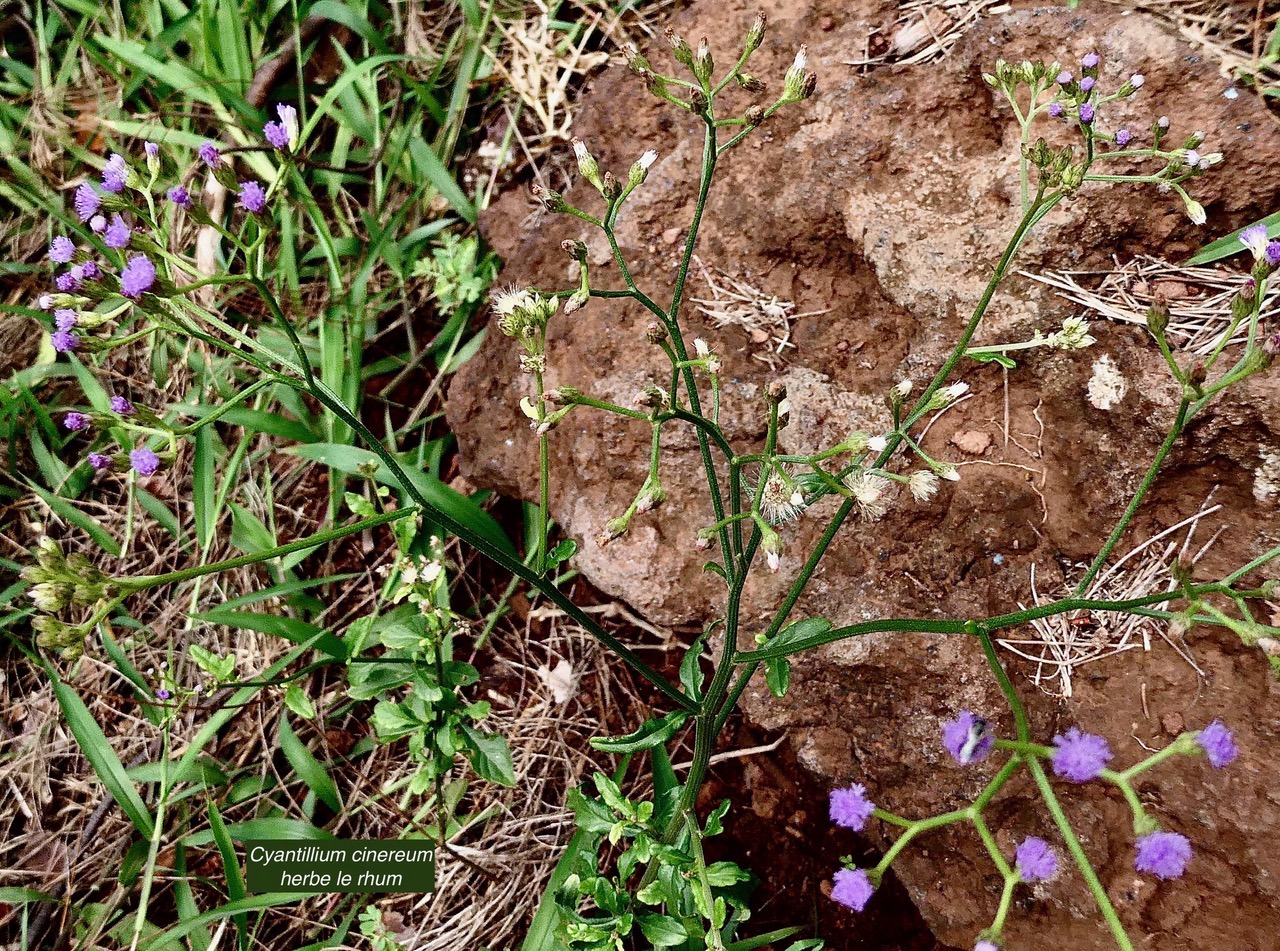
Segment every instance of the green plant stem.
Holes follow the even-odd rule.
[[[136,951],[144,928],[147,922],[147,914],[154,878],[160,843],[164,832],[164,815],[169,792],[169,770],[170,724],[167,717],[162,726],[162,745],[160,762],[161,776],[156,805],[153,832],[150,840],[137,912],[134,921],[130,946],[130,951]]]

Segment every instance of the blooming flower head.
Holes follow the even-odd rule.
[[[1085,69],[1093,69],[1097,68],[1100,62],[1100,56],[1095,52],[1091,52],[1082,57],[1081,66]]]
[[[1096,778],[1113,756],[1106,739],[1100,736],[1081,732],[1077,727],[1071,727],[1064,733],[1054,737],[1053,742],[1056,748],[1052,758],[1052,768],[1055,775],[1064,777],[1074,782],[1085,782]]]
[[[79,289],[81,282],[79,276],[71,271],[69,271],[55,278],[55,285],[60,292],[67,293],[72,293]]]
[[[1053,877],[1057,870],[1057,855],[1049,843],[1040,838],[1032,836],[1023,840],[1016,850],[1016,870],[1024,882],[1042,881]]]
[[[1265,251],[1265,259],[1268,265],[1275,267],[1280,266],[1280,240],[1273,240],[1267,244]]]
[[[1079,109],[1079,118],[1082,123],[1087,124],[1092,122],[1095,117],[1095,107],[1090,103],[1082,103]]]
[[[141,446],[131,451],[130,456],[130,462],[133,470],[142,475],[150,475],[156,472],[159,467],[160,461],[156,453],[146,446]]]
[[[78,315],[75,310],[67,308],[63,308],[54,311],[55,326],[58,331],[69,331],[77,325],[78,321]]]
[[[113,153],[106,164],[103,171],[102,186],[104,190],[114,193],[118,193],[124,190],[128,174],[128,168],[123,156],[118,153]]]
[[[278,150],[285,150],[288,146],[288,134],[282,123],[272,121],[266,123],[263,128],[264,136],[269,144],[274,148]]]
[[[1051,117],[1058,118],[1062,117],[1064,113],[1064,107],[1059,103],[1056,102],[1049,105],[1048,112]]]
[[[248,211],[255,214],[262,212],[266,205],[266,194],[259,182],[251,181],[240,182],[239,204]]]
[[[1116,132],[1115,139],[1117,145],[1124,147],[1128,145],[1132,138],[1131,132],[1126,128],[1122,128]]]
[[[156,270],[154,265],[145,255],[133,255],[128,261],[120,276],[121,294],[127,298],[135,300],[153,287],[156,277]]]
[[[993,942],[986,940],[979,940],[974,947],[974,951],[1000,951],[999,947]]]
[[[114,249],[123,249],[128,245],[132,236],[132,230],[119,213],[113,215],[110,223],[103,234],[103,240],[107,247]]]
[[[103,471],[110,468],[113,463],[112,457],[101,453],[92,452],[87,455],[87,460],[92,468],[96,471]]]
[[[287,145],[291,151],[298,147],[299,131],[296,107],[281,103],[276,105],[276,110],[280,126],[284,129]]]
[[[1062,70],[1055,79],[1056,83],[1062,86],[1066,86],[1073,82],[1073,74],[1068,70]]]
[[[1141,88],[1145,82],[1144,74],[1136,73],[1129,78],[1129,85],[1133,87],[1135,90]]]
[[[1224,768],[1238,757],[1238,750],[1231,730],[1220,720],[1216,719],[1197,733],[1195,742],[1201,747],[1213,768]]]
[[[107,221],[104,215],[96,214],[90,219],[89,224],[91,230],[96,234],[102,234],[105,230],[107,226]]]
[[[832,822],[839,826],[860,832],[864,827],[868,818],[874,813],[875,805],[867,796],[865,788],[862,784],[854,784],[847,788],[832,790],[830,796],[829,816]]]
[[[1139,872],[1152,874],[1163,879],[1177,878],[1183,874],[1192,855],[1191,843],[1186,837],[1178,833],[1163,831],[1157,831],[1138,838],[1135,862],[1135,869]]]
[[[192,203],[188,191],[181,186],[175,186],[169,190],[168,195],[169,200],[180,207],[189,208]]]
[[[101,198],[90,184],[84,183],[77,188],[74,197],[74,206],[81,223],[87,222],[95,216],[101,204]]]
[[[943,726],[943,744],[949,754],[961,765],[965,766],[981,761],[991,752],[995,743],[995,735],[988,730],[988,723],[968,710],[962,710],[955,719],[945,722]]]
[[[70,431],[80,431],[88,429],[91,422],[90,417],[82,413],[73,411],[65,414],[62,421],[64,428]]]
[[[917,501],[924,502],[931,500],[936,493],[939,483],[939,477],[930,469],[922,469],[914,472],[909,477],[908,486],[913,496]]]
[[[1239,235],[1240,243],[1251,252],[1256,260],[1261,260],[1265,255],[1268,241],[1267,228],[1264,224],[1257,224],[1243,230]]]
[[[155,691],[156,698],[162,700],[168,700],[172,697],[172,693],[168,690],[164,688],[160,688]]]
[[[100,276],[101,270],[96,261],[88,260],[78,267],[80,267],[80,273],[82,278],[86,280],[95,280]]]
[[[49,247],[48,254],[50,261],[60,264],[67,264],[73,260],[76,250],[74,242],[66,236],[57,236],[52,241]]]
[[[198,156],[208,167],[213,168],[217,167],[221,157],[221,152],[213,142],[207,141],[198,146]]]
[[[125,397],[118,395],[113,395],[110,399],[109,403],[111,411],[121,416],[129,416],[135,414],[135,408],[131,402]]]
[[[834,886],[831,895],[833,900],[855,911],[862,912],[874,892],[874,888],[865,870],[859,869],[839,869],[833,876]]]
[[[1088,94],[1094,87],[1097,81],[1092,77],[1085,77],[1080,82],[1080,90]]]

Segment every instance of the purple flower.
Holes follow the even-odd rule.
[[[76,273],[69,271],[55,278],[55,285],[60,292],[67,293],[71,293],[79,289],[80,281]]]
[[[141,475],[150,475],[156,472],[160,464],[160,460],[156,453],[146,446],[141,446],[130,452],[130,462],[133,469]]]
[[[1238,237],[1242,245],[1253,253],[1255,260],[1259,260],[1265,255],[1268,238],[1266,225],[1256,224],[1241,231]]]
[[[153,287],[156,277],[156,270],[154,265],[145,255],[134,255],[128,261],[120,276],[121,294],[127,298],[135,300]]]
[[[87,455],[87,460],[92,468],[96,471],[103,471],[111,468],[113,464],[113,460],[111,456],[96,452],[92,452]]]
[[[1024,882],[1044,881],[1054,876],[1057,870],[1057,854],[1045,840],[1033,836],[1025,839],[1016,849],[1016,870]]]
[[[1072,727],[1063,734],[1053,737],[1053,743],[1057,747],[1052,758],[1052,767],[1054,774],[1078,783],[1092,780],[1100,774],[1113,755],[1104,737],[1081,732],[1078,728]]]
[[[47,294],[38,296],[36,303],[38,308],[42,310],[48,310],[54,306],[54,299],[53,295]]]
[[[187,208],[191,207],[192,203],[188,191],[181,186],[175,186],[169,190],[168,194],[169,200],[180,207]]]
[[[74,196],[74,207],[81,222],[88,222],[97,212],[101,204],[101,198],[89,183],[83,183],[77,189]]]
[[[73,351],[78,349],[80,345],[80,337],[75,333],[65,330],[58,330],[51,335],[51,343],[56,352],[65,353]]]
[[[107,224],[106,217],[100,214],[96,214],[90,219],[89,224],[91,230],[96,234],[100,234],[105,231]]]
[[[1216,719],[1198,733],[1195,741],[1202,748],[1210,763],[1215,768],[1224,768],[1238,757],[1238,749],[1231,730],[1224,725],[1221,720]]]
[[[78,324],[78,315],[75,310],[67,308],[63,308],[54,311],[55,326],[58,331],[69,331]]]
[[[862,912],[874,892],[874,888],[865,870],[859,869],[839,869],[833,876],[834,885],[831,895],[833,900],[855,911]]]
[[[1126,128],[1122,128],[1116,132],[1115,139],[1117,146],[1124,147],[1128,145],[1132,138],[1131,132]]]
[[[1183,874],[1192,855],[1191,843],[1186,837],[1178,833],[1162,831],[1157,831],[1137,839],[1137,849],[1134,868],[1139,872],[1152,874],[1163,879],[1177,878]]]
[[[262,212],[266,205],[266,195],[261,185],[255,181],[240,182],[239,205],[248,211],[255,214]]]
[[[1129,78],[1129,83],[1135,90],[1141,88],[1145,82],[1145,76],[1139,73],[1135,73]]]
[[[1082,58],[1081,64],[1084,69],[1093,69],[1097,68],[1100,62],[1100,56],[1095,52],[1090,52]]]
[[[983,759],[991,752],[995,742],[995,736],[988,729],[988,723],[967,710],[962,710],[955,719],[945,722],[943,726],[943,745],[951,756],[961,765],[970,765]]]
[[[1068,70],[1063,70],[1057,75],[1055,82],[1061,86],[1066,86],[1073,82],[1073,74]]]
[[[64,428],[70,431],[81,431],[89,428],[91,421],[90,417],[82,413],[73,411],[65,414],[62,421]]]
[[[110,399],[109,404],[111,411],[121,416],[132,416],[135,412],[135,408],[131,402],[125,397],[118,395],[113,395]]]
[[[1082,123],[1087,124],[1092,122],[1095,117],[1095,107],[1089,103],[1082,103],[1079,108],[1079,118]]]
[[[156,698],[162,700],[169,700],[172,696],[171,692],[163,687],[155,691]]]
[[[206,141],[198,148],[198,156],[208,167],[215,168],[218,164],[221,157],[221,153],[217,146],[212,142]]]
[[[109,192],[118,193],[124,190],[128,173],[128,169],[124,157],[118,153],[113,153],[106,164],[103,171],[102,188]]]
[[[129,244],[132,234],[132,229],[124,220],[121,215],[117,213],[112,216],[111,222],[104,232],[103,240],[107,247],[114,249],[123,249]]]
[[[865,787],[860,784],[853,784],[849,788],[832,790],[830,797],[829,815],[832,822],[839,826],[861,832],[876,807],[866,795]]]
[[[1268,265],[1273,267],[1280,266],[1280,240],[1274,240],[1269,242],[1265,250],[1265,259]]]
[[[157,143],[149,141],[144,143],[144,152],[147,158],[154,159],[159,157],[159,147]]]
[[[1048,112],[1051,117],[1058,118],[1062,117],[1064,113],[1064,109],[1061,103],[1051,103],[1048,109]]]
[[[1091,77],[1084,77],[1080,83],[1080,90],[1086,93],[1090,92],[1094,87],[1096,83],[1095,79]]]
[[[99,265],[94,260],[86,260],[80,267],[82,278],[86,280],[96,280],[100,275],[101,271]]]
[[[974,947],[974,951],[1000,951],[999,947],[993,942],[986,940],[979,940]]]
[[[70,263],[74,257],[76,249],[74,242],[66,236],[58,236],[53,239],[49,247],[48,256],[52,262],[60,264]]]
[[[265,138],[271,146],[278,150],[283,150],[287,148],[289,139],[288,132],[283,123],[271,121],[265,124],[263,130]]]

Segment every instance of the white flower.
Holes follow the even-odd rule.
[[[906,378],[897,383],[892,390],[899,398],[904,399],[910,394],[913,388],[913,382],[910,378]]]
[[[938,467],[937,472],[939,477],[948,481],[956,482],[960,481],[960,474],[958,470],[955,466],[948,463],[941,463]]]
[[[804,508],[802,493],[784,476],[775,470],[765,482],[761,496],[761,512],[770,524],[777,524],[791,520],[800,515]]]
[[[771,572],[776,573],[780,568],[780,553],[771,550],[765,553],[768,566]]]
[[[708,343],[703,339],[695,337],[694,344],[695,353],[699,359],[706,359],[711,353],[711,349]]]
[[[526,308],[532,305],[533,299],[529,289],[511,285],[492,296],[492,306],[496,313],[502,317],[510,316],[518,310]]]
[[[803,45],[799,48],[793,63],[792,70],[799,71],[803,71],[807,66],[807,47]]]
[[[656,160],[658,153],[652,149],[644,152],[637,163],[642,169],[646,170],[651,167]]]
[[[1139,73],[1134,73],[1129,80],[1129,84],[1135,89],[1141,88],[1145,82],[1145,77]]]
[[[917,501],[926,502],[933,498],[939,486],[939,480],[936,474],[928,469],[922,469],[911,474],[908,483],[911,493]]]
[[[949,399],[953,401],[959,398],[969,391],[969,385],[965,382],[957,382],[946,388],[945,392]]]
[[[1201,160],[1201,154],[1195,149],[1189,149],[1185,151],[1184,162],[1188,167],[1197,167]]]
[[[574,139],[572,145],[577,160],[581,162],[589,158],[589,152],[584,142],[579,139]]]
[[[1185,197],[1184,201],[1189,218],[1194,224],[1199,225],[1205,224],[1207,217],[1205,210],[1200,203],[1189,197]]]
[[[845,479],[845,484],[857,506],[861,517],[866,520],[872,520],[880,517],[887,509],[886,491],[890,485],[889,480],[863,470],[857,470]]]
[[[875,454],[881,454],[888,446],[888,442],[886,437],[882,436],[874,436],[867,440],[867,449]]]

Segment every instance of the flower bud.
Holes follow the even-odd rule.
[[[570,239],[562,242],[561,247],[572,259],[580,263],[584,263],[587,258],[587,247],[583,241],[576,239]]]
[[[767,83],[750,74],[741,72],[735,75],[735,80],[740,87],[750,92],[764,92],[767,88]]]
[[[631,167],[628,174],[628,190],[636,188],[646,180],[649,169],[656,160],[658,153],[654,150],[647,150],[642,155]]]
[[[637,501],[636,508],[636,513],[644,513],[650,511],[658,506],[667,499],[667,495],[660,485],[655,484],[644,489]]]
[[[601,178],[597,161],[592,157],[587,148],[580,138],[574,136],[572,143],[580,174],[598,190],[603,192],[603,183]]]
[[[1164,338],[1170,319],[1170,313],[1167,304],[1161,300],[1156,300],[1146,313],[1146,323],[1149,329],[1157,339]]]
[[[663,32],[671,47],[674,59],[683,65],[692,67],[693,59],[693,51],[685,40],[671,28],[667,27]]]
[[[587,304],[590,298],[589,288],[583,287],[573,293],[570,297],[566,299],[564,307],[564,314],[570,315]]]
[[[542,397],[544,401],[559,405],[568,405],[576,403],[582,396],[582,391],[572,386],[562,385],[544,393]]]
[[[807,47],[802,45],[796,55],[792,65],[784,76],[784,88],[783,99],[787,101],[797,101],[803,98],[802,89],[807,71]]]
[[[547,211],[557,213],[565,211],[567,206],[559,192],[547,188],[536,183],[531,186],[531,196],[541,204]]]
[[[760,105],[752,105],[745,110],[744,117],[746,124],[752,127],[756,127],[760,125],[765,116],[765,110]]]
[[[762,11],[758,11],[745,38],[744,49],[746,54],[750,54],[760,47],[766,31],[767,21],[766,14]]]
[[[612,202],[618,198],[622,191],[621,186],[611,172],[606,171],[603,176],[602,183],[600,189],[602,195],[606,201]]]
[[[623,53],[632,72],[641,75],[646,72],[650,71],[650,65],[646,59],[639,53],[635,43],[629,42],[623,46]]]
[[[650,382],[642,390],[635,399],[637,405],[651,409],[659,409],[667,404],[667,393]]]
[[[651,321],[646,328],[646,339],[653,344],[661,344],[667,339],[668,335],[666,328],[661,325],[658,321]]]
[[[765,394],[767,400],[771,403],[778,403],[785,399],[787,392],[787,388],[785,383],[779,380],[774,380],[767,383]]]
[[[714,68],[713,59],[709,48],[708,39],[704,36],[700,41],[694,55],[692,66],[693,73],[700,83],[705,85],[709,84]]]

